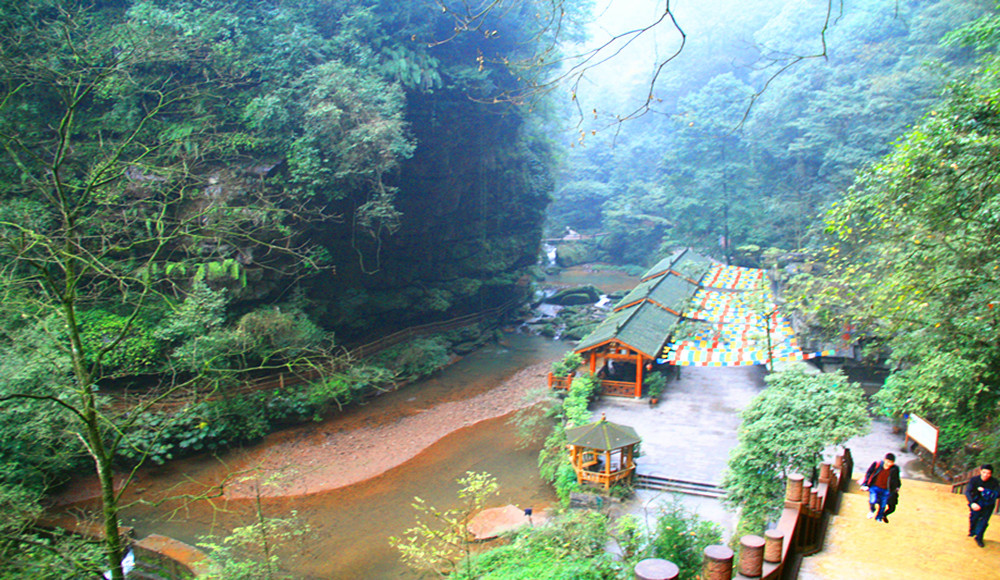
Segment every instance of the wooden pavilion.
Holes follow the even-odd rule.
[[[602,413],[601,419],[594,423],[566,430],[571,462],[576,473],[579,484],[588,483],[599,485],[608,490],[612,484],[630,478],[635,471],[634,448],[641,440],[631,427],[608,422]]]
[[[581,341],[575,350],[587,361],[590,373],[600,377],[603,394],[641,398],[644,369],[650,368],[661,355],[663,348],[670,340],[674,330],[691,298],[698,289],[702,278],[712,265],[712,261],[685,248],[663,260],[645,274],[638,285],[615,306],[612,313],[592,332]]]

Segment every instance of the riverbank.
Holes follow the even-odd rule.
[[[543,387],[552,362],[548,361],[534,364],[517,372],[497,387],[463,399],[441,402],[425,408],[415,406],[399,409],[364,408],[336,421],[301,426],[268,436],[262,444],[236,454],[234,472],[244,473],[224,488],[223,495],[226,499],[255,498],[259,489],[262,496],[271,498],[305,496],[356,484],[381,474],[412,459],[436,442],[459,429],[534,405],[544,397]]]
[[[347,487],[380,475],[413,459],[430,446],[460,429],[532,406],[543,397],[547,374],[555,357],[550,356],[541,362],[536,362],[507,377],[498,385],[473,385],[462,391],[406,396],[406,390],[352,408],[320,423],[311,422],[270,434],[262,441],[248,448],[228,451],[217,459],[207,455],[144,468],[135,474],[127,497],[155,502],[171,496],[202,497],[215,496],[228,501],[258,497],[287,498],[306,496]],[[88,478],[74,482],[49,500],[54,507],[95,501],[101,496],[95,479]]]

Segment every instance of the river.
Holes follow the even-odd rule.
[[[411,501],[418,496],[434,506],[446,509],[456,506],[457,479],[468,471],[488,472],[498,479],[502,491],[490,506],[513,505],[539,510],[557,501],[550,487],[538,477],[537,458],[540,442],[525,446],[510,415],[462,426],[459,422],[450,433],[401,464],[362,482],[327,491],[298,496],[261,499],[264,513],[268,517],[295,517],[299,526],[309,531],[300,539],[280,549],[282,567],[296,578],[311,579],[350,578],[417,578],[421,575],[408,569],[388,542],[389,536],[399,536],[416,523]],[[371,425],[390,417],[422,412],[433,406],[481,395],[511,379],[521,369],[560,358],[572,345],[518,332],[507,332],[501,344],[492,344],[466,356],[429,378],[377,398],[366,405],[291,432],[293,439],[303,433],[335,429],[340,425]],[[256,510],[254,500],[218,498],[188,502],[172,501],[157,505],[135,504],[123,510],[123,523],[134,527],[138,538],[152,533],[167,535],[194,545],[207,535],[225,536],[233,527],[254,523]],[[289,438],[289,433],[276,433],[254,446],[213,457],[203,456],[181,460],[162,468],[147,470],[132,488],[131,498],[151,500],[165,495],[189,493],[216,484],[233,471],[246,468],[244,457]],[[607,292],[632,288],[637,279],[619,273],[575,268],[547,282],[554,287],[593,283]],[[326,452],[319,446],[313,452],[321,458]],[[387,439],[383,444],[391,450],[395,442]]]

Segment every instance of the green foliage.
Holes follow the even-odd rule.
[[[783,371],[771,374],[766,379],[768,387],[743,410],[738,446],[732,451],[722,485],[727,493],[724,502],[729,506],[740,510],[742,529],[759,532],[780,507],[785,477],[791,473],[810,474],[822,459],[823,450],[867,431],[870,421],[860,385],[848,382],[841,372],[821,374],[808,372],[804,364],[796,364]]]
[[[99,309],[83,312],[79,319],[85,351],[84,360],[88,363],[93,364],[99,361],[105,373],[111,376],[138,374],[155,370],[159,361],[161,343],[157,341],[153,330],[142,320],[131,320],[127,317]]]
[[[192,404],[179,412],[168,413],[148,412],[137,418],[125,429],[127,446],[121,453],[121,459],[131,465],[147,460],[157,464],[195,453],[221,450],[237,445],[256,441],[279,427],[308,420],[319,420],[329,413],[385,390],[394,384],[395,375],[387,369],[371,365],[356,365],[308,384],[269,392],[262,391],[222,397]]]
[[[400,551],[403,561],[408,565],[419,570],[435,572],[443,576],[455,573],[457,578],[479,578],[478,571],[471,557],[472,540],[467,525],[471,517],[483,509],[490,498],[499,494],[499,485],[494,477],[486,473],[469,472],[456,481],[461,486],[458,495],[462,506],[445,511],[435,508],[416,496],[412,505],[417,514],[416,526],[407,530],[402,537],[389,537],[390,544]]]
[[[35,522],[45,514],[38,492],[0,482],[0,512],[4,517],[0,518],[0,580],[17,580],[27,578],[42,580],[55,580],[73,577],[98,577],[103,569],[99,546],[69,532],[44,530],[36,527]]]
[[[686,509],[680,501],[661,505],[655,516],[655,527],[649,540],[648,557],[662,558],[676,564],[680,570],[679,580],[695,580],[699,578],[704,559],[704,549],[709,546],[722,543],[722,535],[718,525],[703,519]]]
[[[559,360],[552,363],[551,371],[554,376],[559,377],[565,377],[578,370],[582,363],[582,358],[577,352],[569,351]]]
[[[206,577],[213,580],[258,580],[263,579],[294,578],[294,576],[280,571],[280,556],[275,552],[279,549],[287,550],[294,545],[301,545],[310,533],[309,528],[300,521],[294,509],[287,518],[264,517],[258,503],[258,521],[248,525],[234,528],[228,536],[222,538],[212,537],[203,538],[197,545],[208,551],[215,568]]]
[[[563,409],[566,425],[570,427],[583,425],[591,421],[590,417],[589,404],[600,386],[600,382],[595,376],[588,373],[574,378],[563,404]]]
[[[993,14],[942,46],[938,40],[951,29],[990,10],[989,4],[971,0],[903,3],[863,0],[833,9],[834,18],[824,24],[825,11],[803,2],[757,3],[752,6],[735,2],[677,7],[687,35],[683,53],[662,70],[653,87],[641,81],[630,94],[613,89],[608,96],[581,94],[580,145],[570,151],[546,222],[553,235],[568,226],[611,234],[601,239],[602,261],[650,264],[658,250],[687,245],[719,258],[731,258],[731,248],[742,246],[801,248],[811,242],[815,218],[851,184],[857,171],[886,153],[900,132],[926,111],[945,79],[946,66],[967,66],[971,52],[957,45],[962,42],[990,50],[996,43]],[[625,97],[639,104],[652,95],[655,113],[617,125],[614,115],[633,110],[621,104]],[[732,37],[752,38],[761,51],[751,57],[764,66],[732,67],[750,55],[732,48]],[[789,55],[820,55],[824,57],[793,62]]]
[[[666,387],[667,383],[667,378],[662,372],[651,372],[644,377],[643,381],[643,385],[646,391],[647,396],[651,398],[658,398],[662,393]]]
[[[961,449],[967,437],[996,414],[1000,393],[996,387],[1000,369],[997,296],[998,234],[996,185],[998,172],[996,149],[1000,143],[1000,109],[997,104],[1000,93],[995,62],[989,56],[978,71],[955,78],[931,112],[898,142],[893,152],[860,176],[851,191],[826,214],[825,276],[811,282],[813,287],[825,285],[825,290],[809,304],[819,320],[852,322],[861,333],[880,338],[892,352],[889,366],[895,370],[875,399],[879,410],[890,417],[915,412],[940,426],[940,449],[946,453]],[[982,20],[972,27],[973,34],[981,34]]]
[[[447,342],[443,337],[437,336],[430,337],[420,337],[403,343],[386,350],[372,358],[376,363],[392,370],[402,380],[413,380],[417,378],[427,376],[447,365],[451,360]]]
[[[585,424],[590,422],[589,402],[599,388],[599,382],[593,375],[585,374],[574,378],[569,391],[561,401],[556,400],[547,411],[547,415],[555,420],[552,430],[546,438],[538,459],[540,476],[552,484],[563,505],[568,505],[571,493],[579,489],[575,472],[569,460],[567,448],[566,428]],[[564,359],[572,359],[573,353],[568,353]]]
[[[202,335],[220,327],[225,321],[225,311],[228,300],[225,289],[213,290],[201,281],[193,283],[191,289],[177,310],[162,323],[155,333],[156,338],[168,341],[185,341]]]
[[[573,511],[541,526],[523,528],[513,533],[508,544],[477,555],[468,566],[451,575],[452,578],[476,578],[502,580],[598,580],[620,577],[622,566],[604,549],[608,539],[608,521],[606,516],[595,512],[583,511]]]

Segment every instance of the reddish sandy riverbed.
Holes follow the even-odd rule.
[[[157,489],[167,496],[181,494],[206,495],[206,489],[222,484],[224,499],[241,499],[255,497],[259,488],[261,496],[277,498],[309,495],[352,485],[379,475],[410,460],[447,435],[472,424],[506,415],[532,405],[540,399],[551,361],[531,365],[512,375],[500,385],[463,398],[455,397],[432,401],[425,406],[378,400],[321,423],[308,423],[270,435],[262,442],[246,449],[228,452],[218,461],[205,457],[181,460],[163,467],[144,469],[137,474],[128,495],[152,500],[145,491]],[[100,496],[95,480],[77,481],[53,500],[56,505],[92,500]]]
[[[411,459],[443,437],[463,427],[489,419],[500,417],[539,401],[539,388],[544,386],[550,363],[544,362],[522,369],[499,386],[469,398],[438,403],[425,409],[409,408],[404,411],[376,409],[318,425],[306,425],[271,436],[262,444],[242,453],[239,459],[239,468],[250,471],[253,482],[268,481],[261,489],[263,495],[270,497],[299,496],[317,493],[355,484],[378,475]],[[252,497],[255,493],[255,483],[237,481],[224,490],[227,498]]]

